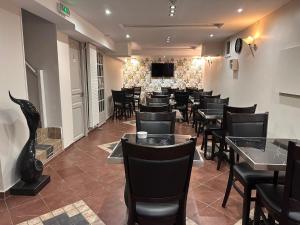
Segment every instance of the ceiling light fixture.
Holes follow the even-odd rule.
[[[214,38],[214,34],[213,34],[208,35],[212,38],[213,36]]]
[[[170,13],[169,16],[172,17],[174,16],[174,13]]]
[[[129,39],[130,37],[130,35],[128,34],[126,34],[126,38]]]
[[[171,9],[170,13],[175,13],[175,10],[173,9]]]
[[[106,15],[110,15],[111,13],[112,12],[108,9],[105,9],[105,13]]]
[[[242,13],[243,12],[243,8],[241,8],[237,9],[238,14],[239,13]]]
[[[175,5],[171,5],[170,8],[171,9],[175,9],[177,7]]]

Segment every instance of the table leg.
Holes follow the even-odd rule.
[[[274,171],[273,184],[275,184],[275,186],[278,182],[279,171]]]

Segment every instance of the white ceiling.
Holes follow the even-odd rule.
[[[113,39],[116,43],[127,41],[134,42],[133,48],[139,49],[172,48],[198,46],[204,42],[219,41],[223,40],[247,27],[273,11],[288,2],[290,0],[177,0],[176,7],[176,14],[173,18],[169,16],[169,0],[64,0],[77,12],[83,17],[93,24],[105,34]],[[199,27],[183,28],[126,28],[126,25],[191,25],[212,24],[215,23],[225,23],[221,29],[211,27],[203,29]],[[108,16],[104,14],[106,8],[110,9],[112,14]],[[167,36],[171,36],[171,43],[167,45],[166,40]],[[241,13],[236,13],[239,7],[245,10]],[[128,32],[131,36],[130,40],[127,40],[125,36]],[[215,34],[213,38],[208,37],[211,33]]]

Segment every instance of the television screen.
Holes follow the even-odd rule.
[[[172,63],[152,63],[151,70],[151,76],[154,77],[173,77],[174,75],[174,64]]]
[[[174,75],[174,63],[165,63],[164,66],[164,71],[163,76],[166,77],[173,77]]]
[[[152,63],[151,70],[151,76],[154,77],[162,77],[164,72],[164,64],[162,63]]]

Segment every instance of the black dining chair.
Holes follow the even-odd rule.
[[[234,150],[230,148],[230,168],[227,186],[226,189],[222,205],[225,209],[232,186],[236,189],[239,194],[243,197],[243,210],[242,225],[249,225],[249,219],[250,207],[251,201],[256,200],[250,196],[252,192],[255,189],[255,185],[261,183],[272,183],[274,175],[273,172],[267,171],[261,171],[253,170],[246,162],[236,163]],[[268,113],[254,114],[243,114],[239,113],[237,114],[227,113],[227,122],[228,136],[243,137],[267,137]],[[244,189],[242,190],[235,184],[236,180],[242,185]],[[285,179],[284,178],[281,173],[279,176],[279,180]]]
[[[192,138],[183,144],[164,146],[151,146],[131,144],[126,139],[122,139],[122,147],[126,181],[126,185],[124,197],[128,210],[128,225],[140,224],[151,225],[172,225],[176,224],[181,225],[186,225],[186,206],[188,190],[196,143],[196,139]]]
[[[213,92],[214,91],[202,91],[201,94],[203,96],[212,96]]]
[[[217,146],[218,150],[217,157],[218,159],[217,170],[220,170],[221,165],[224,160],[227,159],[227,155],[225,154],[229,152],[229,150],[227,150],[227,145],[225,141],[225,137],[227,132],[227,113],[242,113],[251,114],[255,113],[257,107],[256,103],[255,105],[248,107],[236,107],[225,105],[223,107],[223,117],[220,129],[212,131],[212,158],[214,158],[215,154],[215,149]],[[219,142],[219,146],[217,145]]]
[[[139,131],[145,131],[149,133],[150,134],[174,134],[175,130],[176,112],[163,112],[159,113],[145,112],[136,112],[136,130]]]
[[[131,116],[132,109],[132,105],[131,101],[127,101],[126,94],[126,92],[124,91],[120,91],[112,90],[113,106],[114,107],[113,118],[121,117],[125,116],[126,120],[127,118],[127,116]]]
[[[170,112],[170,108],[169,105],[162,104],[162,105],[149,106],[147,105],[141,105],[139,106],[140,110],[140,112]]]
[[[201,95],[199,100],[199,104],[195,105],[192,107],[193,113],[193,125],[195,128],[195,132],[197,133],[198,137],[199,135],[203,130],[203,119],[199,113],[198,114],[198,109],[206,109],[207,105],[206,106],[206,102],[210,102],[212,103],[217,101],[215,100],[219,100],[221,95],[219,94],[220,95],[209,96]],[[224,99],[224,101],[227,101],[227,99]]]
[[[168,89],[170,89],[170,87],[161,87],[161,91],[164,95],[168,95]]]
[[[147,105],[151,105],[153,103],[157,104],[155,103],[165,104],[169,104],[169,99],[168,97],[160,98],[153,97],[149,98],[146,98],[146,103]]]
[[[201,146],[203,150],[204,147],[204,156],[206,159],[207,155],[207,149],[208,141],[212,141],[212,137],[210,138],[208,137],[213,135],[213,131],[220,130],[221,128],[221,124],[218,123],[218,121],[210,121],[210,123],[205,124],[204,128],[202,146]],[[211,102],[211,99],[209,99],[209,101],[204,103],[207,110],[216,110],[223,111],[224,106],[229,104],[229,98],[226,98],[222,99],[212,99],[216,102]],[[200,132],[200,131],[198,128],[197,136],[199,136]]]
[[[174,95],[176,103],[175,108],[179,110],[182,114],[185,122],[189,123],[188,113],[189,97],[189,93],[185,92],[175,92],[175,95]]]
[[[134,99],[135,107],[137,102],[137,106],[141,105],[140,104],[140,99],[141,91],[141,87],[134,87]]]
[[[273,220],[279,221],[279,225],[300,225],[300,182],[299,178],[300,170],[300,146],[293,142],[289,142],[288,148],[288,152],[286,173],[286,177],[284,185],[276,184],[257,184],[256,187],[256,201],[255,210],[254,225],[260,225],[260,219],[261,217],[266,225],[271,225],[275,224]],[[269,218],[267,219],[262,209],[262,208],[266,208],[268,213]]]

